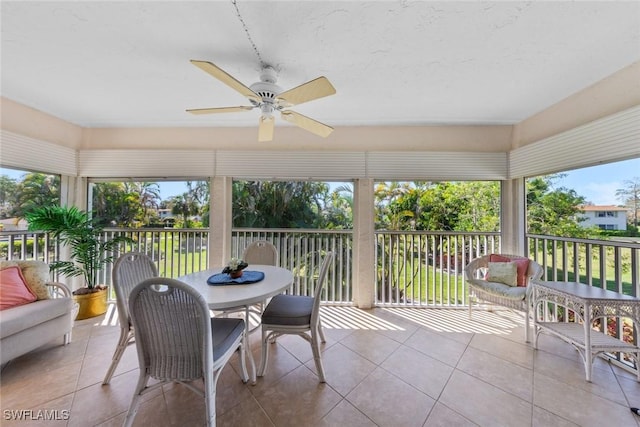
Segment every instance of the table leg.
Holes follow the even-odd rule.
[[[245,351],[250,365],[249,369],[250,371],[249,373],[251,384],[254,385],[256,384],[256,368],[255,363],[250,346],[249,342],[250,326],[250,306],[246,305],[245,308],[245,331],[246,347]]]
[[[592,366],[592,361],[591,340],[590,335],[591,325],[591,321],[590,304],[586,303],[584,307],[584,319],[585,341],[584,357],[585,365],[586,381],[591,382]]]

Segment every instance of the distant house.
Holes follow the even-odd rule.
[[[162,208],[158,209],[157,208],[158,215],[160,219],[160,220],[164,220],[168,218],[173,218],[172,209]]]
[[[584,215],[585,221],[581,222],[580,226],[587,228],[595,226],[603,230],[627,230],[627,208],[610,205],[585,205],[581,207]]]
[[[8,218],[0,220],[0,231],[19,231],[28,229],[28,223],[26,220],[18,218]]]

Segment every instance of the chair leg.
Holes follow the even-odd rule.
[[[149,378],[151,378],[146,374],[141,371],[139,378],[136,388],[133,395],[131,403],[129,408],[124,422],[122,427],[131,427],[136,414],[138,410],[142,393],[145,388]]]
[[[525,342],[530,342],[530,315],[529,304],[527,301],[525,311]]]
[[[263,377],[266,371],[267,364],[268,360],[268,344],[269,337],[268,332],[263,326],[262,330],[261,341],[261,361],[257,376]]]
[[[318,321],[318,330],[320,338],[322,343],[326,343],[326,339],[324,333],[321,320],[319,318]]]
[[[121,328],[119,340],[116,348],[113,355],[111,364],[108,370],[102,383],[103,385],[107,385],[110,381],[128,344],[130,333],[129,329]]]
[[[317,330],[311,329],[311,343],[312,351],[316,368],[318,374],[319,380],[322,384],[326,382],[319,344],[318,336],[319,334]]]
[[[207,426],[212,427],[216,427],[216,389],[217,381],[220,371],[207,375],[204,381],[204,387],[206,414]]]

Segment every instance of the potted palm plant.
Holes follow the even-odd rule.
[[[57,261],[50,264],[50,271],[56,271],[67,277],[73,277],[82,276],[85,286],[73,291],[73,295],[80,308],[77,318],[78,320],[96,316],[105,313],[107,309],[107,286],[98,283],[98,273],[106,264],[112,262],[114,258],[114,252],[120,243],[132,243],[132,239],[125,236],[117,236],[110,239],[103,239],[103,228],[94,222],[87,212],[74,207],[64,206],[42,206],[34,209],[26,213],[25,217],[29,224],[29,230],[47,232],[70,249],[70,260],[64,261]]]

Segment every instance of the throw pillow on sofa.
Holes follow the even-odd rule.
[[[50,279],[49,265],[41,261],[27,260],[25,261],[0,261],[0,269],[12,266],[16,266],[20,268],[25,281],[30,290],[36,295],[38,300],[49,299],[50,297],[48,288],[46,284]]]
[[[19,267],[17,266],[13,266],[0,270],[0,310],[2,310],[30,303],[37,300],[37,296],[29,289]]]

